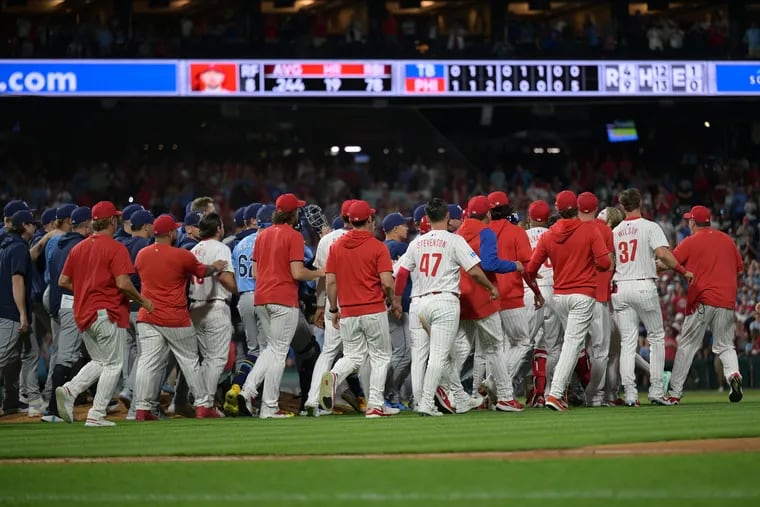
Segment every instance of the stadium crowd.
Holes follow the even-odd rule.
[[[434,196],[441,196],[445,201],[466,206],[469,196],[506,189],[517,222],[526,222],[529,203],[539,200],[553,202],[556,191],[564,187],[577,191],[592,189],[599,198],[599,208],[618,205],[617,197],[622,189],[634,186],[642,189],[642,214],[660,224],[672,248],[689,236],[689,227],[681,215],[697,202],[712,209],[713,226],[731,235],[741,252],[746,269],[736,300],[736,351],[741,354],[760,354],[760,319],[755,311],[760,291],[760,265],[758,261],[758,194],[760,175],[757,165],[745,159],[732,160],[692,161],[697,168],[692,175],[678,171],[664,174],[647,169],[639,159],[623,154],[610,154],[597,160],[571,161],[551,180],[524,164],[509,170],[501,168],[476,172],[454,167],[442,157],[418,158],[400,161],[392,171],[375,172],[331,156],[317,157],[296,156],[267,161],[264,170],[257,164],[241,161],[202,161],[195,164],[165,161],[140,164],[137,170],[125,163],[81,164],[63,181],[40,169],[38,178],[27,178],[27,168],[10,163],[0,178],[0,201],[6,202],[15,197],[24,197],[32,208],[64,208],[71,202],[91,207],[105,198],[125,205],[132,201],[143,204],[157,216],[166,211],[187,219],[187,206],[198,194],[211,194],[215,206],[230,231],[240,227],[242,214],[233,216],[251,202],[272,203],[282,194],[292,192],[320,206],[329,223],[343,215],[342,202],[354,195],[370,202],[380,218],[397,211],[407,216],[421,204]],[[662,274],[657,285],[666,333],[666,361],[672,364],[686,311],[686,281],[670,271]],[[639,353],[647,360],[650,352],[643,327],[640,333]],[[709,333],[705,338],[700,354],[705,359],[713,358]],[[304,237],[314,248],[320,235],[303,227]],[[384,238],[379,220],[376,236]]]
[[[493,57],[519,58],[573,56],[579,57],[682,58],[701,57],[724,58],[756,57],[760,52],[760,29],[747,17],[744,32],[732,37],[726,13],[717,9],[706,13],[690,12],[680,15],[635,13],[624,23],[598,23],[593,14],[587,14],[580,23],[578,16],[556,13],[544,16],[508,15],[503,34],[495,37],[485,36],[485,17],[480,13],[468,22],[458,14],[399,16],[388,14],[384,19],[368,21],[352,16],[345,19],[345,26],[328,28],[328,20],[322,12],[302,10],[292,15],[264,15],[258,28],[230,12],[224,11],[185,16],[137,16],[128,30],[116,17],[63,15],[45,17],[13,16],[15,24],[5,22],[0,55],[15,58],[176,58],[251,57],[260,53],[269,57]]]

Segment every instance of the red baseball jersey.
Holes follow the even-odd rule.
[[[292,307],[298,307],[298,282],[292,277],[290,263],[299,261],[304,262],[304,240],[300,233],[288,224],[276,224],[265,229],[258,234],[254,247],[253,259],[256,264],[256,289],[254,293],[254,305],[275,304]]]
[[[104,234],[95,234],[77,244],[71,251],[61,273],[71,278],[73,287],[75,321],[80,331],[86,331],[96,319],[98,310],[105,309],[111,321],[121,328],[129,328],[129,300],[116,286],[115,280],[117,276],[134,274],[134,270],[128,250],[123,244]]]
[[[596,279],[597,283],[596,294],[596,301],[604,303],[611,301],[611,284],[614,273],[614,270],[608,270],[606,271],[597,271]],[[609,252],[614,252],[613,232],[604,220],[596,219],[590,222],[598,229]]]
[[[720,231],[708,227],[696,231],[693,235],[686,238],[676,247],[673,253],[676,258],[686,269],[694,274],[696,280],[688,286],[686,314],[692,314],[699,303],[719,308],[733,309],[736,303],[738,274],[744,271],[743,261],[736,245],[730,236]]]
[[[497,236],[497,246],[499,258],[519,261],[525,265],[530,261],[532,251],[529,238],[525,230],[513,224],[507,220],[497,220],[491,222],[489,226]],[[500,306],[501,310],[520,308],[524,307],[524,288],[522,274],[517,271],[504,274],[497,274],[497,278],[500,295]]]
[[[143,308],[139,309],[137,321],[167,327],[187,327],[191,325],[191,320],[187,305],[186,288],[188,277],[193,276],[198,280],[203,280],[206,270],[206,266],[198,261],[193,253],[187,250],[161,244],[153,244],[142,249],[137,255],[135,262],[135,267],[142,282],[142,295],[151,300],[154,306],[154,311],[150,314]]]
[[[580,294],[592,297],[596,297],[597,281],[597,269],[608,270],[611,264],[609,254],[610,252],[596,226],[589,222],[581,222],[578,218],[572,219],[561,219],[540,237],[527,268],[529,275],[534,276],[547,258],[551,259],[554,270],[554,294]]]
[[[461,320],[478,320],[492,315],[500,310],[500,302],[496,300],[491,300],[489,291],[475,282],[466,271],[461,270],[460,286],[461,290],[460,301],[461,308],[460,315]],[[456,233],[463,237],[475,253],[481,258],[481,248],[480,232],[488,226],[479,220],[466,219]],[[493,285],[498,286],[497,273],[486,271],[486,275]]]
[[[342,317],[353,317],[377,313],[386,311],[385,296],[380,279],[380,273],[394,271],[388,248],[369,231],[351,230],[332,245],[327,258],[326,273],[336,274],[338,296]]]

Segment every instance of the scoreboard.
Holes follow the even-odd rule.
[[[263,98],[268,97],[353,97],[357,98],[418,97],[536,98],[547,97],[653,97],[760,96],[760,61],[596,61],[554,60],[213,60],[0,60],[0,97],[11,95],[57,96],[194,96]]]

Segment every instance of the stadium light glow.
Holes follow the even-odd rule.
[[[358,153],[362,151],[360,146],[356,146],[350,145],[344,147],[344,151],[347,153]]]
[[[557,147],[550,147],[548,148],[547,149],[547,153],[552,154],[559,154],[561,150]]]
[[[330,151],[331,155],[335,156],[339,154],[340,150],[340,147],[336,146],[332,146],[330,149]]]
[[[711,126],[710,122],[705,120],[704,125],[706,128],[710,128]]]
[[[540,147],[534,147],[533,149],[533,153],[536,154],[542,154],[544,153],[544,149]]]

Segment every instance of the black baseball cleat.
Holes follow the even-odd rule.
[[[729,380],[730,391],[729,396],[729,401],[735,403],[741,401],[743,397],[742,388],[742,377],[738,372],[731,375],[728,380]]]

